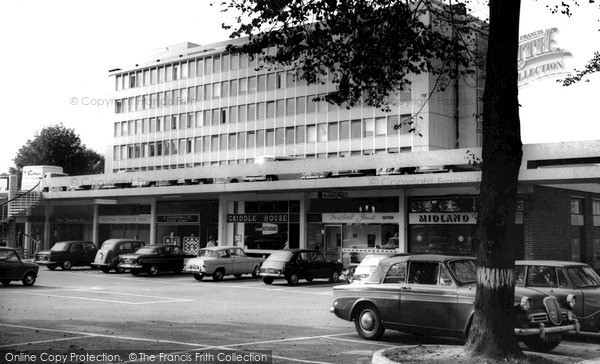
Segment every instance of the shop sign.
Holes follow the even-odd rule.
[[[409,214],[409,224],[477,224],[476,213],[471,212],[467,213],[413,213]]]
[[[227,214],[227,222],[230,223],[278,223],[297,222],[298,220],[294,219],[294,214],[290,214],[284,213],[276,214],[278,213],[268,214],[253,213],[249,214]],[[298,217],[296,213],[296,218]]]
[[[170,214],[168,215],[157,215],[156,219],[157,223],[168,223],[172,224],[191,223],[199,223],[199,214]]]
[[[49,222],[56,223],[85,223],[90,221],[90,219],[85,217],[52,217]]]
[[[348,197],[348,193],[347,192],[337,191],[322,191],[324,192],[319,192],[319,198],[324,199],[343,199]]]
[[[262,232],[262,235],[270,235],[277,234],[278,232],[278,225],[269,223],[263,223],[261,227],[257,228],[256,229],[257,232]]]
[[[397,214],[377,213],[323,213],[322,216],[322,223],[362,223],[366,224],[371,223],[397,223],[399,219],[398,218]]]
[[[123,215],[101,216],[98,217],[98,223],[101,224],[151,224],[151,215],[147,214],[145,215]]]
[[[518,77],[519,86],[524,85],[534,80],[552,75],[566,72],[564,58],[573,55],[568,51],[558,47],[555,36],[558,32],[558,28],[554,28],[542,29],[520,36],[518,54],[518,68],[519,72]]]

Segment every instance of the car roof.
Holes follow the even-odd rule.
[[[232,248],[243,249],[242,247],[234,246],[215,246],[213,247],[206,247],[199,250],[202,250],[215,251],[219,250],[232,249]]]
[[[111,239],[108,239],[103,242],[103,244],[105,243],[109,243],[126,242],[139,242],[144,243],[143,241],[135,239],[134,239],[115,238]]]
[[[475,260],[475,258],[470,256],[456,256],[452,255],[430,254],[408,254],[404,255],[394,256],[383,259],[376,265],[382,269],[376,269],[374,273],[369,276],[368,282],[381,282],[383,278],[387,273],[388,268],[397,263],[409,261],[433,261],[442,262],[467,259],[468,260]]]
[[[569,261],[549,260],[518,260],[514,263],[517,265],[523,265],[550,266],[555,267],[576,266],[587,266],[589,265],[584,263],[578,262]]]
[[[9,251],[15,251],[16,249],[17,248],[9,247],[0,247],[0,250]]]

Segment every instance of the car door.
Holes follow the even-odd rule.
[[[0,251],[0,278],[4,278],[8,279],[21,277],[24,273],[24,266],[15,252],[11,251]]]
[[[458,293],[457,287],[452,280],[446,268],[439,261],[409,261],[407,279],[406,284],[401,287],[400,300],[400,315],[402,324],[417,327],[444,330],[456,330],[457,326]]]
[[[321,252],[316,251],[310,253],[311,257],[313,273],[316,278],[329,278],[331,275],[331,267],[329,263],[325,259],[325,258]]]
[[[83,256],[83,260],[82,264],[89,264],[93,262],[94,261],[97,250],[97,249],[93,243],[89,242],[85,242],[83,245],[84,252]]]
[[[252,272],[254,267],[253,263],[254,259],[249,259],[241,248],[236,248],[231,250],[233,250],[235,254],[232,259],[232,265],[233,269],[238,273],[235,274],[248,274]]]
[[[217,251],[218,261],[218,263],[217,263],[219,267],[223,267],[225,270],[225,274],[227,275],[234,274],[233,271],[232,259],[231,256],[230,249],[221,249]]]
[[[70,250],[70,259],[72,263],[72,265],[80,265],[85,264],[86,258],[86,254],[84,251],[84,243],[80,242],[76,242],[71,245]]]
[[[396,324],[402,324],[401,305],[401,300],[402,288],[406,286],[406,274],[407,262],[399,262],[390,266],[383,281],[379,284],[369,288],[372,290],[376,289],[376,304],[381,316],[381,320],[385,323]]]

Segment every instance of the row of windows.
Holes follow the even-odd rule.
[[[204,101],[214,100],[222,98],[240,96],[261,92],[276,90],[294,86],[295,83],[289,73],[286,79],[285,71],[263,75],[255,76],[184,88],[183,88],[119,99],[115,101],[115,113],[117,114],[173,106],[190,105]]]
[[[220,54],[212,56],[182,61],[130,72],[116,76],[115,81],[115,88],[117,91],[169,82],[177,80],[192,78],[247,68],[254,69],[258,68],[258,62],[256,57],[252,58],[247,55],[231,54]]]
[[[172,129],[178,129],[205,126],[259,120],[277,117],[300,115],[309,113],[333,111],[337,110],[337,106],[329,104],[325,102],[317,102],[312,101],[317,95],[306,96],[248,104],[184,113],[172,116],[159,116],[155,118],[141,119],[144,120],[178,118],[178,123],[173,125]],[[130,123],[128,122],[115,122],[115,136],[124,136],[124,133],[119,134],[118,123]],[[154,131],[147,128],[143,130],[143,124],[147,122],[142,122],[142,128],[134,134]],[[131,130],[129,130],[127,135],[132,135]],[[170,130],[164,128],[161,130]]]
[[[571,198],[570,205],[571,214],[575,214],[579,215],[583,214],[584,209],[585,199],[581,198]],[[600,216],[600,200],[594,199],[592,202],[592,214],[595,216]]]
[[[344,140],[350,138],[362,138],[376,136],[406,134],[410,132],[411,115],[407,114],[403,115],[393,115],[371,118],[357,119],[305,125],[297,126],[296,130],[302,130],[306,127],[307,135],[316,135],[314,140],[307,139],[308,142],[332,140]],[[155,118],[141,119],[115,123],[114,133],[115,137],[122,136],[192,128],[194,124],[194,114],[180,114]],[[304,142],[304,140],[298,141],[297,139],[297,143]],[[289,127],[286,129],[292,129],[295,127]]]
[[[113,160],[123,160],[141,158],[149,155],[152,150],[154,153],[154,157],[158,156],[182,154],[192,154],[199,153],[194,151],[195,147],[192,138],[161,142],[133,144],[114,147],[113,156]],[[374,155],[403,153],[412,151],[412,147],[379,149],[367,148],[359,150],[311,154],[296,154],[292,156],[299,158],[312,159],[336,158],[341,157]],[[239,159],[217,160],[189,163],[184,163],[173,165],[153,165],[131,168],[132,171],[141,171],[152,170],[189,168],[202,166],[223,165],[248,164],[255,162],[252,157],[247,159]],[[168,146],[169,154],[165,154],[165,142]],[[113,170],[113,174],[121,169],[116,168]],[[173,145],[178,152],[173,153]],[[161,154],[156,154],[160,151]]]
[[[150,157],[161,155],[195,153],[223,150],[230,150],[279,145],[346,140],[353,138],[362,138],[366,136],[382,136],[399,133],[391,128],[386,129],[384,123],[380,134],[374,133],[377,129],[375,124],[378,120],[386,121],[386,117],[381,118],[325,123],[313,125],[279,128],[215,135],[202,136],[153,142],[114,146],[114,160],[129,158]],[[396,125],[398,120],[398,116],[387,117],[387,122]]]

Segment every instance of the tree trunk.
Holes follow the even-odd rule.
[[[486,69],[486,77],[483,112],[483,121],[482,178],[480,188],[477,231],[475,238],[475,246],[478,263],[478,277],[474,317],[465,349],[471,356],[498,357],[519,357],[523,355],[514,334],[514,258],[513,242],[507,240],[507,231],[515,222],[518,175],[522,157],[518,96],[518,80],[517,61],[520,6],[520,0],[490,0],[490,22]]]

